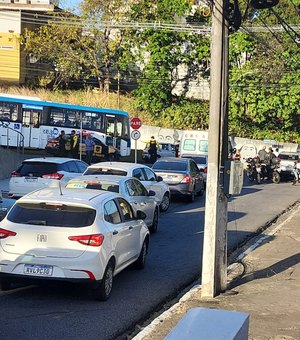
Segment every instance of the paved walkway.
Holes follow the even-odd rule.
[[[137,340],[159,340],[165,337],[185,314],[190,308],[203,307],[216,309],[233,310],[249,313],[250,317],[249,340],[300,340],[300,206],[299,204],[285,214],[271,227],[250,244],[240,256],[241,264],[237,263],[230,266],[228,272],[228,289],[226,293],[209,300],[201,298],[201,287],[197,286],[183,296],[179,302],[154,320],[132,339]]]

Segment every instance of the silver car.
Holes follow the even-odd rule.
[[[88,175],[86,176],[81,176],[71,180],[67,183],[66,188],[85,189],[94,189],[115,192],[121,194],[131,205],[135,211],[143,211],[146,215],[144,221],[148,227],[150,232],[154,233],[157,231],[159,219],[159,208],[155,199],[155,192],[151,190],[149,192],[138,179],[130,177],[105,175]]]
[[[190,158],[194,160],[197,165],[197,166],[202,174],[204,181],[204,186],[206,187],[207,174],[208,164],[208,155],[206,154],[184,154],[180,156],[183,158]]]

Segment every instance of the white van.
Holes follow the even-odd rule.
[[[184,156],[186,154],[192,155],[207,154],[208,152],[208,131],[185,130],[184,132],[183,130],[182,138],[180,142],[180,156]]]

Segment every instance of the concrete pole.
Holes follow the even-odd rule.
[[[224,119],[223,102],[224,90],[224,65],[223,61],[224,51],[223,47],[224,37],[224,0],[215,0],[212,15],[211,52],[211,72],[210,95],[210,112],[209,125],[208,148],[208,171],[206,197],[204,239],[202,269],[202,286],[201,293],[202,297],[214,297],[223,290],[223,284],[226,280],[226,273],[223,268],[227,254],[223,252],[226,248],[224,236],[226,234],[227,212],[227,200],[221,190],[220,181],[221,156],[223,148],[222,143],[224,130],[222,126]]]

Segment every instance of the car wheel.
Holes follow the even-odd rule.
[[[170,203],[170,198],[168,194],[169,193],[165,193],[163,197],[162,201],[160,205],[160,211],[165,212],[168,210]]]
[[[190,202],[194,202],[195,200],[195,188],[193,188],[193,190],[189,196],[190,197],[188,197]]]
[[[273,172],[273,176],[272,179],[274,183],[278,184],[280,181],[280,176],[278,172]]]
[[[256,180],[258,184],[260,184],[262,179],[262,177],[260,173],[257,173],[257,177]]]
[[[138,269],[144,269],[146,260],[147,250],[147,245],[146,240],[144,240],[139,256],[135,263],[135,267]]]
[[[156,208],[154,213],[152,225],[149,227],[149,231],[152,233],[156,233],[157,231],[159,218],[158,209],[157,210]]]
[[[105,301],[110,297],[112,289],[113,283],[113,275],[114,267],[112,261],[110,261],[107,266],[102,279],[101,281],[95,289],[95,298],[100,301]]]

